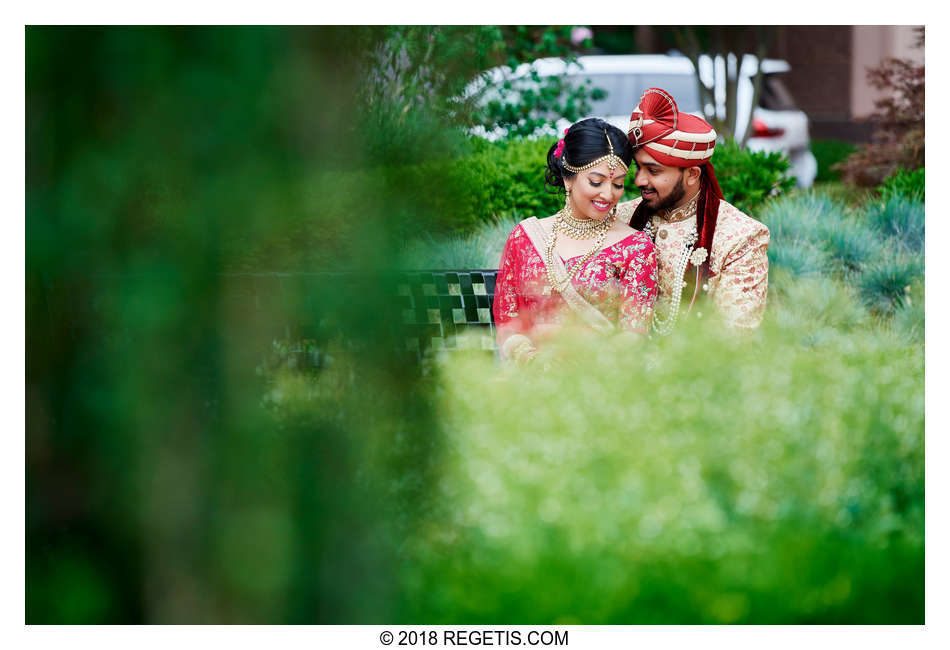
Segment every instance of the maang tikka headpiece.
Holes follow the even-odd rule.
[[[608,168],[612,175],[613,172],[618,166],[623,168],[625,173],[629,170],[627,164],[619,157],[615,154],[610,140],[606,130],[604,130],[609,149],[609,153],[581,167],[574,167],[562,159],[564,168],[575,174],[589,169],[596,166],[602,162],[606,161]]]

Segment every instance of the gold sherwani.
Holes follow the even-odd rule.
[[[768,280],[768,265],[767,250],[770,235],[767,226],[746,215],[729,203],[720,200],[719,209],[712,249],[709,253],[709,276],[704,282],[703,290],[728,324],[739,328],[755,328],[760,324],[765,310]],[[681,279],[674,277],[674,263],[682,251],[689,233],[696,233],[696,214],[676,222],[669,222],[660,217],[653,217],[656,228],[655,249],[658,275],[659,295],[658,301],[669,301],[673,291],[673,285]],[[641,199],[618,204],[618,218],[628,222]],[[684,294],[682,300],[687,306],[691,297]]]

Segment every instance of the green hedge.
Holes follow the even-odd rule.
[[[844,160],[855,151],[855,145],[847,141],[831,139],[812,140],[810,148],[816,159],[817,165],[816,183],[834,181],[839,181],[841,172],[831,169],[833,165]]]
[[[544,183],[545,160],[550,143],[545,140],[518,139],[493,143],[473,138],[468,152],[461,156],[402,168],[397,173],[406,177],[410,184],[419,184],[426,178],[448,185],[450,191],[436,194],[440,204],[432,206],[434,224],[443,232],[470,233],[483,223],[511,213],[541,216],[551,215],[563,206],[563,195],[546,193]]]
[[[794,179],[785,175],[791,167],[788,159],[780,153],[756,152],[741,148],[732,140],[717,145],[713,160],[717,178],[725,199],[746,213],[754,216],[757,210],[767,198],[787,192],[794,186]]]
[[[563,195],[546,193],[544,183],[544,174],[547,151],[552,142],[545,140],[514,139],[495,143],[473,140],[470,153],[451,160],[434,162],[407,168],[401,171],[414,179],[431,176],[453,185],[451,204],[438,207],[438,221],[443,231],[470,232],[480,223],[514,214],[544,216],[552,214],[563,206]],[[781,154],[747,151],[731,141],[718,146],[714,158],[717,177],[726,199],[747,213],[754,213],[766,198],[786,191],[794,185],[793,180],[784,176],[790,165]],[[639,196],[631,173],[627,178],[626,200]]]
[[[549,193],[543,182],[549,140],[514,139],[495,143],[474,138],[458,144],[457,155],[414,164],[320,171],[304,176],[257,184],[266,190],[250,194],[243,185],[232,192],[234,208],[246,216],[223,234],[223,247],[231,270],[278,268],[286,270],[309,270],[326,267],[332,261],[358,264],[368,235],[365,225],[373,214],[399,235],[397,241],[417,240],[420,236],[469,236],[492,224],[530,216],[550,216],[563,206],[563,193]],[[726,200],[755,217],[766,198],[787,192],[794,181],[785,177],[788,161],[779,154],[746,151],[731,142],[719,145],[714,158],[717,176]],[[638,196],[632,173],[627,177],[624,201]]]

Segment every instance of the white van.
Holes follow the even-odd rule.
[[[498,89],[505,80],[512,80],[514,89],[504,96],[504,101],[517,102],[518,79],[530,84],[529,74],[532,67],[542,76],[566,76],[578,86],[590,78],[593,87],[606,90],[605,99],[591,101],[590,116],[603,117],[626,132],[630,115],[644,89],[655,86],[668,91],[675,99],[680,110],[702,116],[693,64],[687,57],[679,55],[595,55],[578,57],[576,64],[567,65],[562,59],[548,58],[520,65],[513,73],[507,68],[496,68],[486,72],[485,79]],[[752,108],[753,78],[756,71],[756,57],[745,54],[740,72],[737,93],[737,140],[748,128],[752,129],[746,146],[756,151],[779,151],[787,155],[791,163],[791,173],[802,188],[811,186],[817,173],[817,163],[811,151],[807,115],[795,106],[794,101],[777,76],[791,69],[786,61],[767,59],[762,60],[763,78],[758,105]],[[705,56],[700,59],[701,76],[707,86],[712,86],[714,65],[722,71],[727,63],[734,68],[737,60],[729,54],[729,60]],[[563,119],[537,135],[556,135],[570,123]],[[722,82],[716,90],[717,112],[724,113],[725,91]],[[504,132],[485,132],[483,128],[478,134],[488,138],[500,137]],[[715,77],[721,80],[725,75],[719,74]],[[710,113],[714,107],[706,106]]]

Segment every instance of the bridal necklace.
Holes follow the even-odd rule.
[[[600,221],[592,219],[578,219],[574,216],[572,207],[569,204],[569,198],[564,210],[557,213],[558,221],[561,223],[560,228],[565,235],[573,239],[579,240],[588,239],[600,233],[606,220]]]
[[[545,295],[551,290],[561,293],[570,285],[572,281],[593,255],[600,251],[616,216],[616,204],[611,210],[606,218],[600,221],[592,219],[579,220],[574,216],[569,194],[564,208],[556,214],[551,235],[545,250],[545,265],[550,286],[545,288]],[[595,245],[568,272],[566,277],[559,278],[555,269],[555,254],[557,237],[559,232],[563,232],[566,237],[579,240],[588,239],[596,236]]]

